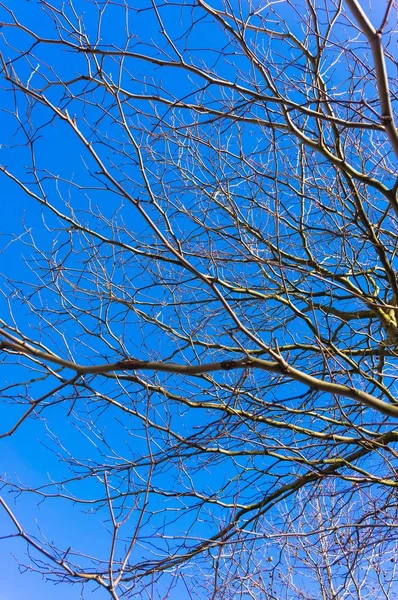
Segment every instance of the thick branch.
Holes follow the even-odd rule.
[[[65,360],[58,356],[41,351],[25,343],[16,343],[4,341],[0,343],[1,349],[42,359],[73,370],[80,375],[92,374],[102,375],[123,370],[145,370],[171,373],[192,376],[196,376],[212,372],[249,368],[257,368],[269,372],[278,373],[301,383],[314,390],[353,399],[385,415],[398,418],[398,406],[391,405],[366,392],[343,384],[333,383],[316,378],[289,365],[282,357],[277,361],[269,361],[249,356],[239,360],[229,360],[193,365],[131,359],[99,365],[81,365]]]
[[[385,58],[381,40],[381,31],[376,30],[370,21],[357,0],[346,0],[347,4],[368,41],[371,47],[377,80],[377,85],[381,108],[381,120],[396,155],[398,158],[398,134],[396,125],[394,119],[391,102]]]

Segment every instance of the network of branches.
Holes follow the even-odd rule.
[[[20,566],[83,594],[95,591],[99,598],[282,599],[396,599],[397,508],[398,210],[396,95],[396,6],[394,0],[374,3],[356,0],[39,0],[19,6],[0,4],[3,144],[0,155],[4,210],[0,262],[1,440],[37,466],[2,474],[3,545],[16,553]]]

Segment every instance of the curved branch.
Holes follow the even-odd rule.
[[[319,379],[303,372],[291,366],[279,355],[279,359],[275,361],[269,361],[249,356],[239,360],[229,360],[213,362],[196,365],[185,365],[174,363],[168,363],[135,359],[130,359],[99,365],[81,365],[63,359],[53,354],[48,354],[32,347],[24,342],[18,343],[3,341],[0,345],[0,349],[30,356],[34,356],[73,370],[80,375],[92,374],[97,375],[102,375],[121,370],[139,370],[163,372],[191,376],[197,376],[212,372],[233,370],[237,369],[258,368],[265,371],[279,374],[288,377],[305,385],[314,390],[353,399],[385,415],[398,418],[398,406],[393,406],[364,391],[342,384],[333,383]]]

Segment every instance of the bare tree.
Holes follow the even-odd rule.
[[[26,456],[38,456],[41,464],[34,478],[4,476],[2,505],[10,527],[3,537],[23,540],[28,548],[20,563],[53,581],[75,584],[114,598],[393,598],[396,571],[398,405],[396,395],[398,329],[397,224],[398,213],[396,163],[398,136],[394,115],[396,64],[391,51],[397,39],[395,1],[381,1],[373,12],[356,0],[204,1],[118,0],[53,2],[41,1],[14,8],[1,4],[4,144],[0,166],[9,205],[4,221],[15,222],[15,211],[24,211],[17,230],[10,224],[2,255],[2,438],[33,440]],[[48,517],[52,509],[68,521],[70,531]],[[39,532],[28,516],[40,520]]]

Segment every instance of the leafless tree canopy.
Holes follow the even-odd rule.
[[[21,541],[19,562],[49,579],[105,598],[320,599],[396,599],[397,506],[398,222],[397,176],[398,136],[393,110],[396,102],[396,6],[394,0],[358,4],[359,0],[72,0],[39,1],[1,4],[2,98],[2,147],[0,153],[4,210],[1,241],[1,401],[3,442],[23,448],[28,461],[37,456],[36,474],[4,474],[1,504],[8,523],[2,545]],[[73,522],[82,534],[72,538]],[[54,523],[51,510],[64,518]]]

